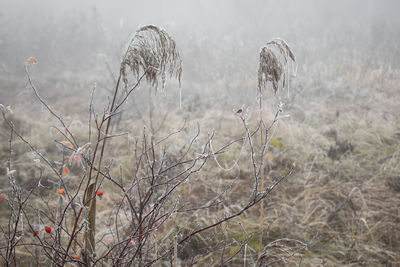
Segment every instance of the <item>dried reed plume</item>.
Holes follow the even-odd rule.
[[[109,114],[115,113],[128,97],[139,85],[141,79],[145,76],[148,82],[157,89],[159,77],[161,75],[163,89],[165,85],[166,73],[167,69],[171,77],[174,73],[180,84],[180,79],[182,70],[180,57],[174,40],[170,37],[168,33],[152,25],[147,25],[137,30],[134,36],[130,41],[127,50],[122,59],[120,69],[120,74],[114,92]],[[85,237],[86,251],[87,258],[85,259],[87,264],[89,264],[91,255],[95,253],[95,224],[96,208],[95,195],[98,182],[107,139],[103,139],[103,143],[101,149],[98,163],[97,172],[95,176],[94,183],[90,185],[91,190],[88,194],[89,201],[87,222],[89,223],[89,230]],[[128,66],[137,80],[136,84],[128,90],[120,103],[116,104],[119,86],[121,77],[125,85],[126,90],[128,86],[128,81],[126,67]],[[108,136],[112,116],[103,119],[107,122],[104,136]],[[92,168],[89,175],[89,182],[92,180]],[[143,74],[139,73],[142,68]],[[71,244],[68,245],[67,252]]]
[[[290,47],[284,40],[276,38],[270,41],[261,49],[260,56],[260,60],[258,74],[258,89],[260,94],[262,89],[266,87],[268,82],[271,82],[273,86],[275,95],[277,93],[280,81],[282,81],[282,87],[284,88],[287,83],[288,77],[288,72],[289,71],[285,72],[285,67],[288,67],[289,61],[295,62],[295,57]]]
[[[270,41],[261,49],[260,56],[260,60],[258,74],[258,89],[260,109],[260,118],[262,122],[262,101],[261,94],[262,88],[266,88],[268,82],[272,83],[276,95],[279,87],[279,82],[282,81],[282,88],[284,88],[287,83],[289,74],[289,66],[290,60],[295,63],[295,57],[289,46],[284,40],[276,38]],[[260,228],[259,239],[259,246],[258,255],[261,256],[261,250],[263,237],[264,207],[263,200],[260,201],[260,211],[259,224]],[[264,175],[262,170],[260,173],[260,185],[261,191],[264,191]],[[261,133],[260,138],[260,143],[264,144],[263,136]],[[281,108],[279,108],[279,112],[282,112]],[[280,116],[278,112],[276,116]]]
[[[182,69],[180,56],[174,41],[167,32],[152,25],[141,27],[132,38],[122,60],[120,69],[122,78],[126,88],[128,84],[127,72],[127,67],[129,67],[135,77],[139,79],[140,67],[145,73],[146,79],[151,85],[157,89],[159,82],[159,76],[161,76],[162,88],[165,86],[166,72],[167,70],[171,78],[174,74],[180,83]]]

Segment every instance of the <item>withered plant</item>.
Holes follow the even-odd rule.
[[[90,252],[85,255],[89,255],[95,251],[95,242],[94,244],[96,207],[95,196],[102,162],[112,116],[118,112],[121,106],[132,92],[138,87],[142,78],[145,76],[148,82],[157,88],[160,75],[162,79],[162,86],[164,89],[165,81],[165,73],[167,69],[171,76],[175,73],[179,83],[182,71],[181,60],[174,41],[166,32],[153,25],[149,25],[141,28],[137,31],[131,40],[121,62],[120,71],[109,112],[108,116],[103,116],[103,120],[98,129],[98,135],[96,147],[92,162],[96,159],[96,151],[100,143],[102,143],[94,184],[90,184],[94,168],[90,168],[86,192],[90,188],[89,209],[88,214],[89,230],[85,240],[86,250]],[[122,78],[125,85],[126,92],[119,104],[115,105],[121,78]],[[128,91],[127,66],[130,68],[132,75],[136,77],[135,82]],[[102,134],[102,124],[106,122],[106,127],[104,137]],[[83,200],[85,203],[85,196]]]
[[[52,127],[54,141],[61,152],[60,160],[52,162],[47,155],[25,138],[13,123],[8,109],[0,105],[3,118],[10,130],[7,175],[10,186],[5,200],[10,216],[6,226],[1,225],[0,257],[7,266],[18,266],[24,259],[36,265],[69,266],[149,266],[169,263],[173,266],[212,262],[221,266],[229,265],[243,252],[245,263],[250,251],[246,248],[253,234],[249,235],[243,227],[242,231],[248,237],[244,240],[229,241],[226,237],[226,224],[245,213],[268,197],[275,187],[293,172],[294,165],[264,189],[262,172],[271,132],[275,128],[282,110],[279,106],[273,120],[268,124],[261,118],[253,129],[249,126],[248,115],[245,109],[234,114],[240,119],[243,131],[242,136],[216,148],[211,145],[216,132],[208,132],[202,143],[200,124],[191,136],[187,137],[185,132],[190,130],[186,124],[175,131],[158,137],[143,129],[140,135],[134,138],[129,172],[115,170],[113,159],[107,159],[108,139],[119,139],[123,134],[111,134],[110,126],[113,117],[120,112],[128,97],[134,93],[144,78],[155,88],[164,87],[167,74],[180,80],[182,70],[180,57],[174,40],[164,31],[154,26],[144,26],[136,32],[122,58],[118,78],[110,104],[100,116],[94,109],[94,88],[90,102],[89,133],[86,142],[79,142],[63,118],[54,111],[40,95],[29,74],[30,61],[25,68],[29,83],[36,97],[52,116],[58,120],[58,125]],[[206,170],[206,164],[227,152],[235,143],[246,147],[247,154],[242,163],[251,166],[250,191],[246,201],[229,208],[239,178],[233,180],[219,192],[197,203],[184,201],[187,184],[193,184],[201,170]],[[276,92],[282,75],[284,63],[290,58],[294,61],[294,56],[284,40],[273,40],[262,49],[260,57],[259,89],[271,81]],[[13,168],[13,145],[15,136],[33,152],[39,175],[34,177],[33,186],[23,186],[17,182],[18,173]],[[265,265],[266,259],[277,259],[284,262],[287,255],[271,257],[270,250],[283,252],[285,241],[268,245],[260,256],[258,265]],[[95,204],[112,189],[114,198],[108,197],[110,210],[101,212]],[[177,224],[180,218],[188,219],[200,213],[214,213],[209,220],[185,221],[184,227]],[[69,167],[75,164],[82,169],[71,179]],[[299,248],[290,250],[292,255],[307,245],[300,242],[293,241]],[[187,139],[182,145],[175,144],[174,138]],[[261,143],[256,143],[254,138],[261,135]],[[56,198],[48,190],[56,190],[58,194]],[[119,90],[121,79],[126,90]],[[277,47],[279,54],[274,53],[271,47]],[[95,220],[100,219],[101,225]]]
[[[258,94],[259,102],[260,124],[264,125],[262,114],[263,114],[262,99],[262,90],[270,84],[272,85],[275,95],[281,90],[289,87],[290,63],[295,63],[295,56],[288,44],[283,39],[275,38],[267,43],[264,47],[261,48],[260,54],[258,74]],[[263,232],[264,226],[264,203],[261,199],[260,207],[259,228],[260,228],[259,239],[258,256],[261,257]],[[260,178],[261,190],[264,191],[264,173],[261,171]],[[281,112],[284,104],[280,102],[278,107],[277,120],[278,121],[280,112]],[[264,138],[263,134],[260,134],[260,143],[264,144]],[[270,135],[269,139],[271,139]]]
[[[176,47],[175,41],[171,38],[167,32],[153,25],[149,25],[139,29],[129,43],[127,50],[122,60],[120,69],[120,73],[126,88],[128,85],[128,79],[127,68],[130,68],[132,74],[137,78],[139,78],[143,70],[144,71],[147,81],[157,89],[161,75],[161,80],[162,88],[164,88],[166,79],[166,73],[167,71],[171,78],[174,74],[177,79],[180,82],[182,70],[180,55]]]
[[[260,55],[258,75],[258,89],[260,94],[261,90],[266,87],[270,83],[272,83],[275,94],[277,93],[280,83],[282,84],[280,88],[285,88],[289,80],[289,64],[296,62],[295,57],[291,49],[287,43],[281,39],[277,38],[268,42],[261,50]]]

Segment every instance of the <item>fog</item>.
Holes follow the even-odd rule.
[[[120,1],[113,2],[107,1],[8,1],[2,0],[0,4],[1,54],[5,64],[16,64],[34,53],[38,57],[57,56],[57,46],[62,46],[64,57],[80,59],[86,48],[101,53],[112,52],[116,54],[139,26],[153,24],[165,29],[176,38],[183,55],[193,46],[200,45],[203,50],[214,49],[218,51],[230,50],[240,56],[254,54],[253,58],[257,58],[258,49],[267,41],[275,37],[281,37],[293,46],[299,56],[299,65],[306,61],[309,57],[321,51],[332,54],[346,46],[353,46],[353,53],[357,50],[379,50],[387,56],[393,64],[398,64],[399,52],[396,43],[399,37],[400,18],[396,14],[399,5],[398,1],[289,1],[285,2],[267,1]],[[190,72],[193,62],[184,57],[186,71]],[[371,53],[360,51],[367,56]]]
[[[100,82],[98,77],[109,71],[104,64],[105,58],[113,72],[117,73],[120,56],[129,39],[140,26],[151,24],[156,25],[166,30],[175,38],[182,56],[183,64],[183,89],[191,82],[202,82],[206,88],[214,86],[216,81],[225,77],[236,79],[234,73],[244,75],[255,81],[259,49],[272,38],[279,37],[287,41],[296,53],[300,77],[305,77],[304,71],[310,71],[317,64],[337,68],[343,59],[360,59],[362,64],[388,64],[396,68],[400,63],[400,53],[397,43],[400,37],[400,18],[396,14],[399,5],[398,1],[249,1],[113,1],[8,1],[2,0],[0,4],[0,53],[2,59],[0,67],[3,76],[24,76],[23,63],[29,56],[34,56],[41,62],[36,69],[38,75],[54,77],[65,72],[72,73],[78,72],[93,77],[89,82]],[[249,83],[250,89],[255,87]]]
[[[400,182],[400,15],[400,0],[342,0],[332,1],[213,0],[117,1],[95,0],[0,0],[0,102],[4,116],[0,126],[0,175],[6,176],[5,166],[14,158],[19,181],[29,181],[38,169],[25,167],[26,155],[35,146],[45,155],[61,161],[60,151],[55,148],[68,134],[54,138],[51,130],[60,123],[40,101],[45,101],[73,128],[80,143],[89,145],[91,129],[95,127],[92,116],[105,114],[109,107],[120,71],[121,59],[130,39],[142,25],[155,25],[165,30],[174,39],[182,61],[181,85],[173,78],[168,77],[165,90],[155,89],[143,80],[127,100],[111,127],[114,132],[121,132],[122,138],[110,141],[109,151],[111,171],[131,174],[131,156],[133,140],[150,128],[154,139],[167,136],[185,123],[189,141],[177,138],[166,145],[171,160],[186,148],[184,142],[198,148],[192,133],[201,128],[200,139],[215,134],[214,147],[238,138],[251,139],[247,127],[256,132],[262,128],[255,127],[257,122],[280,126],[268,128],[265,140],[265,164],[266,181],[271,183],[295,164],[296,171],[279,186],[265,205],[265,224],[271,232],[260,238],[264,246],[276,239],[292,238],[307,243],[310,253],[301,251],[306,266],[336,266],[356,264],[366,266],[400,264],[399,246],[400,230],[398,221]],[[237,180],[239,187],[229,187],[227,200],[222,200],[227,210],[249,196],[246,190],[253,181],[249,147],[234,148],[209,159],[212,163],[198,173],[190,186],[191,194],[183,195],[190,202],[201,202],[203,197],[222,195],[222,186]],[[289,83],[275,94],[271,84],[259,94],[257,90],[260,49],[273,38],[281,38],[288,43],[296,57],[296,64],[288,66]],[[5,121],[7,115],[34,146],[26,147],[19,138],[16,152],[9,152],[12,136]],[[246,231],[257,236],[259,219],[257,208],[242,215]],[[242,260],[255,263],[257,259],[257,245],[248,238],[248,251],[236,257],[237,266],[243,266]],[[224,236],[233,243],[246,238],[236,224],[235,235]],[[214,220],[214,210],[198,215],[203,223]],[[4,179],[0,192],[8,192],[8,180]],[[113,212],[111,206],[102,205],[102,213]],[[283,115],[279,120],[273,120],[278,108]],[[217,207],[215,213],[224,216],[226,211]],[[68,151],[63,149],[62,162],[66,161]],[[77,166],[71,166],[71,173],[81,171]],[[258,110],[260,98],[266,105]],[[195,246],[190,256],[198,257]],[[26,62],[32,56],[38,64]],[[192,214],[181,216],[184,223]],[[125,88],[117,102],[129,91]],[[36,87],[42,99],[33,93]],[[179,254],[184,267],[186,258]],[[4,242],[0,237],[0,252]],[[98,136],[105,133],[99,128]],[[219,260],[219,252],[213,256]],[[169,246],[167,237],[164,246]],[[3,208],[1,199],[0,216]]]

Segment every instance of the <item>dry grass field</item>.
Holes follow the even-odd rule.
[[[196,4],[199,10],[209,14],[210,18],[194,22],[188,18],[191,8],[177,1],[170,7],[160,4],[167,11],[177,16],[143,15],[116,26],[109,21],[115,17],[96,9],[45,17],[40,20],[24,16],[17,24],[8,15],[0,14],[0,105],[0,262],[13,266],[86,266],[87,257],[93,266],[400,266],[400,54],[400,20],[392,14],[398,4],[390,1],[384,4],[377,1],[327,4],[312,1],[304,5],[298,2],[287,8],[284,4],[254,2],[254,8],[239,2],[223,2],[231,16],[215,13],[214,8]],[[178,65],[167,70],[165,88],[162,88],[161,64],[124,99],[137,77],[129,76],[130,85],[126,88],[121,84],[116,102],[124,104],[110,119],[111,138],[97,139],[107,135],[105,123],[99,131],[97,125],[110,108],[123,54],[130,36],[152,19],[174,39],[182,61],[181,87],[176,79]],[[287,41],[296,57],[296,64],[283,69],[289,82],[275,94],[272,82],[261,92],[263,107],[260,115],[257,73],[260,48],[277,35]],[[96,255],[86,256],[90,220],[93,209],[96,219],[95,230]],[[97,174],[97,165],[102,170],[93,197],[97,202],[84,203],[92,171]],[[246,205],[260,196],[254,194],[254,180],[258,183],[259,193],[283,178],[262,200],[247,209]],[[261,117],[266,127],[273,125],[261,138],[259,124]],[[103,161],[99,163],[100,149],[96,150],[96,144],[105,146]],[[260,159],[264,162],[258,175],[253,172]],[[8,4],[8,8],[17,15],[27,15]],[[75,222],[78,229],[76,239],[72,238]],[[31,7],[33,14],[40,14],[39,7]],[[189,13],[174,11],[180,5]],[[275,113],[281,108],[279,120],[274,121]],[[156,77],[160,80],[156,90],[153,85]],[[46,232],[46,226],[52,227],[52,234]],[[33,86],[46,104],[41,103]],[[61,118],[53,116],[46,105]],[[27,62],[33,56],[38,63]],[[20,201],[30,194],[23,206]]]

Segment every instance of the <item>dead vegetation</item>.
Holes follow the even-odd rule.
[[[289,67],[291,62],[295,64],[295,57],[290,47],[284,40],[280,39],[273,39],[266,44],[261,50],[260,55],[258,75],[258,88],[261,94],[261,89],[266,87],[269,82],[272,83],[275,94],[277,93],[279,87],[279,83],[282,83],[282,88],[286,88],[287,84],[289,80]]]
[[[175,41],[171,38],[167,32],[152,25],[139,28],[129,43],[127,50],[122,60],[120,70],[123,81],[126,87],[128,86],[128,79],[127,68],[128,66],[134,76],[139,79],[141,70],[145,75],[147,80],[153,87],[157,89],[160,77],[162,89],[164,89],[166,80],[166,71],[170,76],[175,75],[178,81],[180,82],[182,70],[180,55],[176,47]]]
[[[232,146],[214,159],[187,183],[182,183],[176,208],[189,210],[216,196],[221,196],[221,200],[207,211],[199,210],[176,214],[171,223],[159,228],[159,234],[150,237],[153,243],[161,244],[150,249],[161,251],[176,247],[176,251],[168,251],[164,264],[170,264],[176,252],[178,265],[208,266],[227,261],[229,266],[272,266],[395,266],[400,264],[399,182],[400,152],[398,96],[399,68],[382,62],[376,64],[347,52],[328,56],[318,55],[321,62],[310,56],[304,64],[298,57],[299,75],[290,88],[293,101],[283,108],[283,115],[291,115],[281,120],[269,143],[264,169],[266,186],[273,183],[295,162],[297,167],[294,173],[267,198],[264,204],[264,228],[262,232],[262,253],[258,258],[259,212],[257,208],[247,210],[232,221],[224,223],[210,232],[202,232],[185,245],[177,243],[193,229],[204,227],[222,216],[240,210],[247,201],[253,185],[251,166],[242,164],[250,153],[249,147],[239,142]],[[189,82],[188,87],[202,93],[190,95],[179,110],[173,90],[166,96],[152,96],[155,102],[152,121],[157,131],[143,139],[143,124],[148,129],[150,119],[144,90],[128,100],[131,105],[116,129],[126,129],[129,134],[109,141],[104,165],[110,172],[111,177],[122,180],[135,172],[132,150],[140,154],[145,141],[149,144],[180,128],[187,121],[187,127],[164,144],[170,149],[155,151],[169,162],[175,162],[184,151],[190,139],[197,150],[192,156],[200,155],[201,143],[207,141],[209,132],[203,131],[196,140],[197,122],[205,129],[218,129],[212,143],[214,151],[227,141],[243,137],[236,112],[239,108],[248,115],[250,128],[257,126],[256,109],[231,104],[230,97],[246,94],[242,88],[218,99],[207,97],[216,89]],[[151,27],[139,30],[136,36],[145,36],[146,43],[141,37],[132,43],[121,66],[122,79],[128,86],[134,84],[144,72],[153,86],[164,85],[163,71],[179,79],[181,72],[180,57],[168,35]],[[64,161],[65,152],[57,141],[63,140],[62,133],[49,136],[49,127],[57,124],[33,100],[28,108],[20,95],[14,102],[9,101],[13,114],[7,114],[20,133],[53,162]],[[42,186],[34,196],[46,198],[49,205],[39,206],[40,200],[35,198],[37,206],[56,215],[60,198],[54,174],[43,168],[43,162],[37,163],[37,158],[25,144],[14,136],[12,158],[17,173],[16,180],[24,190],[35,186],[40,175]],[[287,85],[287,64],[295,61],[290,48],[283,41],[274,41],[261,49],[258,84],[247,76],[242,82],[260,90],[271,82],[275,93],[279,94],[279,86]],[[97,247],[99,255],[112,246],[117,239],[109,230],[116,218],[117,202],[121,201],[123,194],[115,184],[102,181],[101,185],[104,192],[104,197],[96,202],[99,243]],[[78,132],[77,143],[84,144],[89,130],[85,124],[88,118],[87,103],[81,104],[80,94],[70,92],[68,102],[54,98],[56,108],[72,114],[65,119],[72,132]],[[11,211],[7,204],[12,196],[6,168],[1,167],[0,226],[5,225]],[[0,132],[0,159],[5,165],[9,154],[10,129],[3,120]],[[67,188],[75,188],[82,172],[81,166],[73,165],[65,184]],[[15,250],[23,265],[32,262],[36,251],[28,251],[21,246]],[[273,121],[276,103],[267,99],[263,119],[268,122]],[[3,88],[24,88],[24,83],[1,77]],[[128,233],[129,215],[124,215],[117,224],[120,233]],[[54,82],[43,82],[44,95],[56,95],[60,88],[53,89]],[[36,239],[26,226],[17,229],[28,243]],[[41,236],[47,242],[44,227],[50,220],[41,217],[42,222],[35,221],[33,225],[39,227]],[[16,96],[10,89],[0,91],[1,99],[12,99]],[[71,256],[83,256],[78,245],[72,244]],[[121,244],[115,251],[121,253],[130,241],[123,236]],[[224,189],[233,189],[229,200],[224,197]],[[151,169],[142,164],[139,171],[146,174]],[[136,191],[130,195],[131,200],[139,199]],[[225,85],[227,79],[218,81],[218,87]],[[177,169],[169,174],[175,175],[181,171]],[[170,51],[173,56],[166,56],[165,51]],[[164,62],[165,69],[156,62]],[[318,51],[318,46],[307,49]],[[225,51],[214,51],[217,56]],[[113,265],[111,258],[106,264]],[[123,204],[121,211],[127,212]]]

